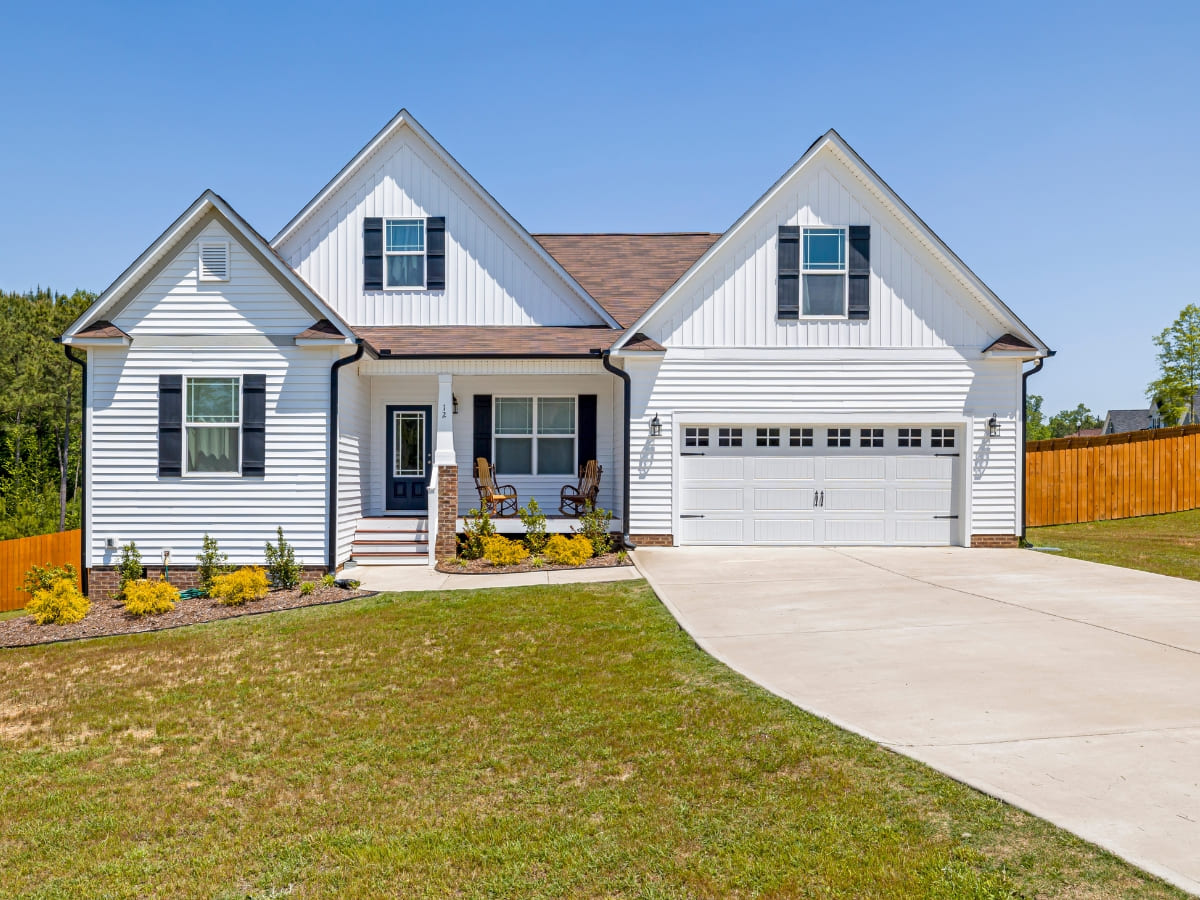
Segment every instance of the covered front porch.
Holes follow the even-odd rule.
[[[623,423],[621,382],[594,355],[567,358],[397,359],[364,357],[342,375],[345,400],[339,410],[339,562],[431,563],[455,552],[455,535],[463,530],[465,518],[482,505],[476,479],[476,459],[483,457],[495,471],[495,482],[509,487],[517,501],[492,519],[497,531],[506,534],[522,534],[524,527],[512,510],[535,500],[547,518],[548,531],[569,533],[579,525],[575,509],[560,507],[562,487],[578,483],[580,467],[593,459],[601,470],[595,504],[613,513],[613,531],[622,529],[620,448]]]

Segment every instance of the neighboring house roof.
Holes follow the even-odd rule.
[[[1146,408],[1140,409],[1116,409],[1108,411],[1103,428],[1104,433],[1120,433],[1148,429],[1150,425],[1150,414]]]
[[[591,356],[593,350],[607,349],[623,333],[618,329],[600,327],[545,326],[361,326],[354,329],[375,355],[383,358],[556,357],[576,357]],[[663,349],[652,341],[646,340],[644,349]]]
[[[206,190],[122,273],[64,333],[63,341],[69,343],[82,337],[82,330],[113,318],[146,286],[157,271],[170,260],[174,249],[194,239],[210,221],[216,220],[229,230],[297,302],[317,319],[331,322],[347,338],[354,333],[341,318],[271,247],[225,200],[211,190]]]
[[[621,348],[627,338],[644,329],[651,318],[678,295],[694,273],[703,267],[705,263],[735,241],[744,228],[750,227],[757,214],[787,188],[822,150],[828,148],[861,179],[868,189],[906,225],[913,236],[929,250],[967,289],[979,303],[1035,349],[1040,357],[1050,355],[1051,351],[1037,336],[949,247],[849,145],[833,128],[813,143],[797,162],[779,179],[701,256],[676,281],[651,307],[626,329],[626,337],[614,344],[614,350]]]
[[[1102,428],[1083,428],[1076,431],[1074,436],[1083,437],[1091,437],[1100,435],[1104,432]]]
[[[668,233],[615,233],[533,234],[534,238],[624,327],[636,321],[721,235],[708,232],[672,232]]]
[[[570,290],[611,327],[618,327],[619,323],[560,263],[438,142],[420,124],[406,109],[401,109],[283,228],[270,242],[272,247],[279,247],[334,194],[366,165],[375,152],[385,145],[391,137],[403,128],[408,128],[429,150],[438,159],[467,185],[493,213],[512,229],[522,242],[560,277]]]

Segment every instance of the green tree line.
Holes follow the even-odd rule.
[[[80,290],[68,295],[41,288],[23,293],[0,292],[0,530],[0,540],[36,535],[79,527],[80,454],[82,373],[80,367],[70,362],[55,340],[89,305],[96,295]]]

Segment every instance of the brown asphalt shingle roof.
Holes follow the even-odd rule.
[[[344,339],[343,335],[337,327],[327,319],[320,319],[295,336],[299,339],[330,339],[337,340]]]
[[[605,327],[531,326],[358,326],[355,331],[377,355],[387,358],[472,357],[512,357],[545,356],[573,357],[588,356],[593,349],[608,349],[623,332]],[[639,349],[663,349],[645,338]]]
[[[534,234],[535,238],[591,296],[625,327],[634,323],[719,237],[718,233],[689,233],[615,234]]]
[[[985,348],[983,352],[993,351],[1013,351],[1036,350],[1032,345],[1020,338],[1010,333],[1006,333]]]
[[[115,338],[130,337],[123,330],[106,320],[98,320],[80,331],[76,333],[75,337],[84,338]]]

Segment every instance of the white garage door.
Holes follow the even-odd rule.
[[[687,544],[949,545],[957,533],[959,435],[955,428],[936,426],[755,426],[697,425],[683,427],[680,464],[679,542]]]

